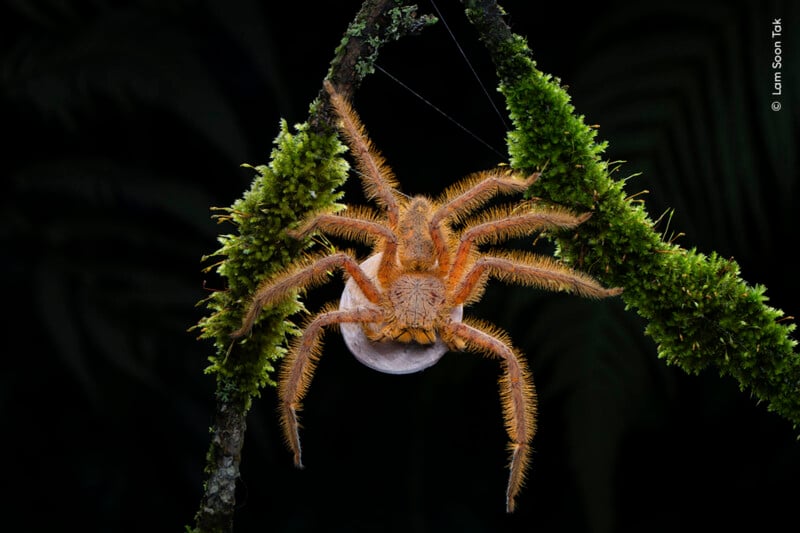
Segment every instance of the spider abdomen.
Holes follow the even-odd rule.
[[[391,310],[391,314],[384,331],[385,336],[401,342],[416,342],[422,344],[430,344],[436,341],[436,325],[441,314],[446,300],[445,295],[445,287],[442,281],[433,275],[422,273],[417,273],[398,276],[385,291]]]

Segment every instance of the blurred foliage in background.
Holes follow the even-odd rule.
[[[17,529],[39,530],[69,523],[88,531],[178,531],[191,521],[200,499],[214,381],[202,373],[213,347],[185,332],[203,313],[195,305],[219,280],[201,273],[201,257],[217,248],[216,235],[230,230],[212,222],[210,207],[230,205],[249,185],[253,172],[239,165],[266,163],[280,119],[303,121],[337,43],[360,2],[282,3],[279,12],[267,2],[8,0],[0,9],[0,115],[3,125],[2,268],[6,298],[7,358],[0,378],[7,497],[0,508]],[[685,526],[771,530],[794,517],[800,471],[800,446],[791,427],[711,372],[690,377],[658,360],[639,320],[616,304],[493,286],[472,313],[506,328],[529,359],[542,400],[531,476],[513,517],[503,514],[505,440],[496,388],[497,364],[468,354],[450,354],[430,370],[411,376],[386,376],[358,365],[335,334],[330,335],[304,411],[307,470],[295,471],[278,430],[274,392],[267,389],[251,414],[236,531],[587,531],[671,531]],[[580,10],[569,4],[534,7],[521,0],[504,2],[513,29],[528,38],[540,68],[567,83],[574,105],[610,144],[606,157],[620,161],[630,194],[641,191],[653,219],[673,208],[668,229],[685,246],[736,258],[747,281],[766,284],[772,305],[799,317],[797,269],[790,257],[797,240],[800,31],[798,5],[790,2],[613,2]],[[380,72],[366,81],[354,103],[407,193],[435,193],[469,172],[497,165],[503,159]],[[503,153],[504,126],[441,25],[387,48],[378,64]],[[438,6],[499,107],[492,67],[455,1]],[[770,21],[778,16],[785,24],[782,112],[771,112],[773,42]],[[336,283],[309,294],[312,305],[337,297]],[[358,182],[347,183],[348,202],[362,203]]]

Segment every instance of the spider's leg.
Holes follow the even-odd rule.
[[[356,160],[357,166],[360,172],[365,192],[368,198],[374,198],[377,203],[386,209],[389,222],[391,227],[396,227],[399,215],[399,205],[397,188],[398,184],[391,170],[380,153],[375,147],[367,135],[365,128],[357,114],[348,101],[334,89],[332,85],[326,79],[324,86],[329,95],[332,106],[340,120],[339,128],[346,139]]]
[[[507,194],[525,191],[539,177],[539,173],[535,173],[524,179],[517,178],[509,171],[484,171],[473,175],[450,187],[437,201],[439,206],[430,219],[429,228],[437,253],[439,265],[439,272],[443,276],[449,272],[452,260],[450,256],[449,241],[443,224],[449,219],[457,220],[483,205],[494,196],[501,193]]]
[[[232,334],[232,338],[238,338],[247,334],[252,328],[262,308],[268,305],[278,303],[286,299],[294,290],[307,288],[321,284],[326,279],[329,272],[335,269],[343,270],[352,277],[369,301],[377,304],[380,300],[380,291],[363,271],[356,260],[349,253],[342,252],[329,255],[318,255],[309,257],[298,266],[264,282],[257,290],[243,320],[241,328]]]
[[[384,239],[396,242],[397,237],[373,211],[367,208],[348,206],[346,212],[342,214],[327,212],[319,212],[305,220],[301,226],[295,230],[289,230],[286,234],[299,239],[317,231],[333,236],[340,237],[350,240],[368,243],[373,242],[377,239]]]
[[[296,238],[301,238],[317,230],[330,235],[360,241],[373,245],[378,244],[377,248],[383,253],[383,259],[377,272],[377,278],[380,286],[387,287],[395,276],[396,272],[396,256],[398,244],[398,239],[395,232],[370,210],[365,208],[348,206],[347,214],[319,213],[308,219],[299,229],[287,233]]]
[[[473,301],[479,297],[488,278],[493,277],[511,283],[536,287],[553,291],[564,291],[591,298],[603,298],[617,295],[623,292],[621,288],[605,288],[588,275],[570,268],[550,258],[522,252],[511,252],[480,257],[465,275],[450,295],[451,301],[456,305]]]
[[[536,417],[537,401],[535,388],[524,359],[512,346],[507,335],[491,325],[469,320],[465,322],[452,322],[443,328],[443,339],[451,345],[460,349],[482,353],[502,360],[503,370],[499,382],[506,429],[510,440],[509,446],[510,456],[509,468],[510,472],[506,495],[506,512],[514,512],[515,498],[523,483],[530,456],[530,443],[536,431]]]
[[[294,341],[280,371],[279,386],[280,410],[282,425],[287,442],[294,456],[295,465],[302,468],[302,459],[299,432],[298,412],[309,386],[321,352],[321,342],[324,327],[344,323],[362,323],[379,322],[383,320],[383,313],[378,307],[360,307],[349,310],[337,310],[330,304],[306,324],[302,335]]]
[[[540,173],[534,173],[523,179],[516,177],[512,171],[492,170],[480,172],[470,176],[448,188],[437,201],[440,206],[434,214],[431,220],[432,226],[448,218],[460,218],[482,206],[493,197],[499,194],[508,194],[524,192],[539,178]]]
[[[475,246],[486,242],[497,243],[506,239],[526,236],[542,230],[561,228],[565,229],[574,228],[588,219],[590,214],[585,214],[577,216],[568,211],[554,208],[545,211],[519,212],[514,207],[506,206],[489,211],[483,216],[466,227],[462,232],[459,244],[455,253],[453,263],[448,274],[448,283],[451,290],[462,281],[465,271],[470,263],[471,256]]]

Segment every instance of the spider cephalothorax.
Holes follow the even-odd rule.
[[[621,289],[606,289],[590,277],[548,258],[524,252],[481,252],[479,245],[530,235],[545,229],[573,229],[588,218],[588,214],[577,215],[563,208],[543,207],[532,202],[484,209],[488,201],[500,194],[522,193],[539,177],[538,173],[522,178],[507,170],[484,171],[465,179],[434,200],[419,196],[409,198],[399,193],[393,174],[367,137],[361,122],[346,100],[326,83],[332,106],[340,121],[340,129],[353,153],[367,196],[378,204],[379,210],[349,207],[342,213],[326,212],[313,214],[292,234],[299,238],[315,232],[366,242],[373,246],[373,268],[366,270],[351,252],[320,253],[310,256],[260,285],[234,338],[248,334],[263,307],[276,304],[297,292],[326,281],[331,270],[342,269],[363,295],[363,303],[349,307],[328,306],[311,319],[291,347],[280,373],[279,392],[283,427],[296,464],[302,467],[297,415],[321,351],[321,331],[329,325],[360,326],[364,336],[377,346],[392,343],[427,345],[442,343],[449,350],[479,352],[500,360],[503,370],[500,379],[501,396],[511,455],[506,501],[507,510],[511,512],[525,473],[536,424],[536,393],[523,356],[513,347],[507,335],[491,325],[471,319],[462,319],[453,311],[478,299],[491,276],[503,281],[598,298],[619,294]]]

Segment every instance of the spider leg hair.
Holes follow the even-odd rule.
[[[448,232],[449,224],[461,222],[466,215],[481,207],[498,194],[508,194],[524,192],[539,178],[540,172],[535,172],[526,178],[521,178],[511,170],[501,169],[495,169],[476,173],[469,176],[451,186],[437,199],[436,203],[439,207],[434,211],[429,223],[429,228],[439,260],[439,274],[443,276],[447,275],[451,267],[450,246],[451,238]]]
[[[326,212],[319,213],[311,217],[298,229],[287,232],[290,236],[301,238],[315,231],[320,231],[329,235],[340,237],[354,241],[360,241],[373,246],[374,250],[382,250],[384,259],[378,271],[378,281],[383,287],[388,286],[395,275],[395,267],[398,239],[396,235],[373,210],[365,207],[356,207],[348,206],[346,214],[337,214]]]
[[[363,271],[350,252],[341,252],[328,255],[324,254],[309,255],[296,266],[286,270],[276,276],[264,281],[256,291],[243,320],[242,327],[231,334],[233,338],[239,338],[249,333],[256,321],[261,311],[265,306],[277,304],[287,299],[296,291],[302,291],[320,284],[327,280],[329,273],[335,269],[340,269],[347,273],[355,282],[369,301],[375,303],[380,302],[380,291],[370,278]]]
[[[396,241],[397,237],[383,222],[379,216],[371,209],[364,207],[356,207],[348,206],[346,213],[341,214],[329,212],[320,212],[308,218],[299,228],[286,232],[291,236],[298,239],[317,231],[330,235],[364,243],[371,244],[377,239],[384,239],[388,241]]]
[[[398,183],[391,169],[367,135],[366,130],[359,117],[348,101],[333,88],[332,84],[326,80],[324,86],[329,95],[331,104],[340,121],[339,128],[352,152],[362,179],[364,190],[367,197],[374,200],[386,209],[390,225],[394,227],[397,223],[399,214],[397,187]]]
[[[503,206],[492,208],[469,222],[462,231],[459,245],[456,251],[448,277],[453,287],[460,280],[469,262],[474,246],[486,243],[496,244],[504,240],[530,235],[538,231],[556,229],[570,229],[576,227],[590,218],[591,213],[577,215],[563,208],[552,207],[545,209],[538,208],[525,212],[527,206]]]
[[[453,305],[467,304],[475,301],[480,297],[489,277],[493,277],[504,282],[540,288],[545,290],[570,292],[580,296],[594,298],[603,298],[619,295],[623,288],[605,288],[589,275],[575,270],[549,257],[522,252],[512,251],[479,257],[455,289],[451,296]]]
[[[452,266],[452,260],[450,256],[450,244],[452,239],[449,233],[449,223],[458,223],[469,213],[481,207],[492,198],[500,193],[507,194],[525,192],[538,178],[540,173],[534,173],[524,179],[517,177],[513,171],[497,169],[475,173],[448,188],[439,198],[436,203],[439,207],[434,212],[429,222],[429,229],[438,255],[438,269],[441,276],[447,275]]]
[[[523,179],[511,170],[494,169],[473,174],[451,186],[437,199],[438,208],[431,219],[431,225],[435,226],[441,221],[449,219],[458,223],[464,216],[486,204],[489,200],[499,194],[510,194],[524,192],[538,179],[540,173],[534,173]]]
[[[510,440],[508,448],[510,453],[509,468],[509,477],[506,495],[506,512],[514,512],[515,498],[523,484],[528,467],[530,455],[530,444],[536,431],[537,397],[533,381],[524,358],[512,345],[508,335],[493,325],[472,319],[468,319],[463,322],[451,322],[444,329],[447,342],[462,349],[480,353],[502,361],[503,371],[499,380],[500,394],[507,434]]]
[[[301,408],[301,403],[306,394],[321,353],[322,339],[325,327],[345,323],[359,323],[382,322],[383,314],[379,308],[363,306],[348,310],[337,310],[334,304],[329,304],[319,313],[305,324],[302,335],[294,340],[280,371],[279,382],[280,413],[282,426],[287,443],[293,454],[295,466],[302,468],[302,452],[299,435],[299,422],[298,413]]]

